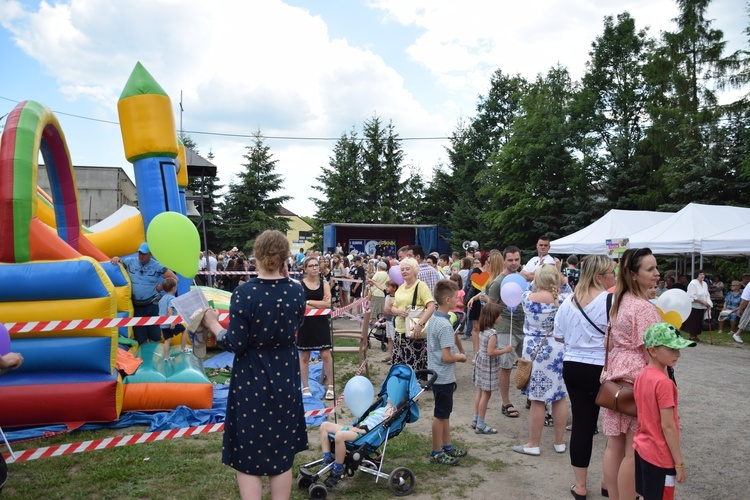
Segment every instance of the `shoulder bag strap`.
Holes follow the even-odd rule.
[[[417,294],[419,285],[419,281],[418,281],[415,286],[412,303],[411,306],[413,310],[416,306],[417,300]]]
[[[600,329],[587,315],[574,294],[572,297],[572,299],[575,303],[578,309],[587,321],[598,331],[603,335],[605,335],[605,332]]]
[[[534,353],[534,354],[530,361],[534,362],[534,360],[538,354],[541,348],[544,344],[547,338],[553,329],[554,325],[554,323],[553,322],[553,326],[550,327]]]

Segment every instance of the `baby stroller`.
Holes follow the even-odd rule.
[[[380,342],[380,347],[382,352],[386,352],[387,348],[388,340],[386,334],[386,319],[379,315],[378,319],[370,325],[368,336],[368,349],[371,347],[370,340],[372,338]]]
[[[397,467],[388,474],[382,471],[388,440],[400,434],[406,424],[417,421],[420,415],[417,401],[425,391],[430,390],[438,375],[433,370],[421,370],[417,373],[409,366],[400,364],[392,366],[378,393],[375,401],[367,411],[351,425],[356,426],[373,411],[386,405],[389,399],[396,408],[393,414],[353,441],[346,443],[346,455],[344,463],[344,473],[351,478],[358,470],[373,476],[378,480],[385,479],[391,492],[397,496],[409,495],[415,487],[416,479],[411,470],[405,467]],[[300,467],[297,484],[300,489],[307,489],[310,500],[324,500],[328,493],[326,486],[318,482],[333,468],[333,464],[324,465],[322,458]],[[422,388],[417,381],[417,375],[429,375],[428,380]],[[329,434],[333,449],[333,435]]]

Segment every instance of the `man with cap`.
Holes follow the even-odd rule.
[[[114,257],[110,260],[112,264],[122,264],[128,272],[132,286],[132,299],[135,317],[144,317],[159,316],[158,304],[160,297],[161,288],[160,277],[178,279],[174,273],[152,258],[148,245],[145,241],[139,246],[137,256],[122,258]],[[152,325],[148,326],[133,326],[133,334],[140,345],[150,341],[157,342],[161,341],[161,331],[159,325]]]

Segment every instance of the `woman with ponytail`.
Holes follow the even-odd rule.
[[[563,453],[567,450],[563,439],[567,417],[566,388],[563,378],[563,345],[555,340],[550,334],[554,324],[554,318],[560,304],[568,297],[570,290],[568,284],[564,286],[564,293],[560,293],[563,281],[559,261],[556,265],[546,264],[538,268],[535,274],[531,291],[523,291],[521,304],[525,313],[523,359],[533,360],[530,380],[528,386],[520,392],[527,396],[531,403],[529,427],[529,441],[525,444],[512,447],[515,452],[537,456],[541,454],[539,446],[546,413],[546,404],[551,402],[554,425],[554,448],[557,453]]]

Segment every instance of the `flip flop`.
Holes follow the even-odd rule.
[[[491,427],[487,425],[486,425],[482,428],[476,428],[475,431],[476,434],[496,434],[498,433],[497,429]]]
[[[507,405],[502,405],[501,410],[502,414],[510,418],[518,418],[519,416],[519,412],[515,409],[513,404],[512,403]]]

